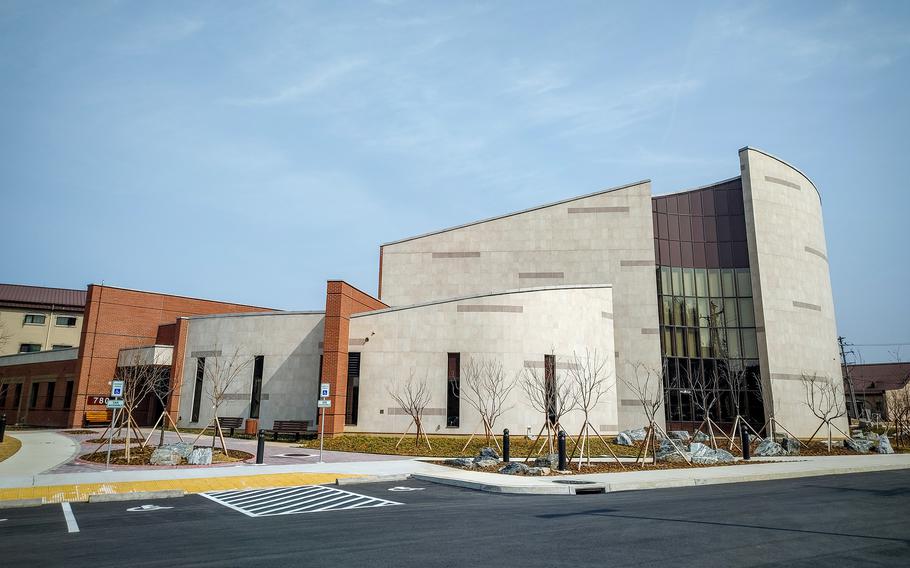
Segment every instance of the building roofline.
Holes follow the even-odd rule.
[[[171,297],[185,299],[222,304],[229,304],[237,306],[247,307],[261,309],[265,311],[282,311],[273,308],[233,302],[188,296],[177,294],[168,293],[117,286],[106,284],[91,283],[87,286],[96,286],[102,288],[109,288],[127,291]]]
[[[386,305],[381,299],[373,295],[362,290],[346,281],[342,279],[328,279],[327,284],[332,282],[336,282],[341,283],[361,293],[370,298]]]
[[[501,215],[446,228],[381,244],[380,247],[383,247],[402,243],[464,228],[523,214],[538,210],[600,195],[645,184],[651,182],[650,178],[607,189],[601,190],[591,193],[541,205]]]
[[[581,284],[577,285],[570,285],[539,287],[516,289],[479,294],[436,300],[403,306],[398,306],[364,312],[360,312],[350,315],[351,319],[372,315],[376,315],[437,305],[462,301],[466,300],[527,293],[560,290],[583,289],[612,289],[612,284]]]
[[[274,316],[316,315],[324,315],[325,311],[269,311],[265,312],[244,312],[200,315],[190,316],[181,316],[176,319],[191,320],[211,319],[226,318],[251,317]]]
[[[707,189],[715,187],[740,179],[743,176],[739,175],[730,178],[696,187],[652,196],[652,200],[658,198],[678,195]]]
[[[802,171],[797,167],[783,159],[770,153],[758,148],[747,146],[745,146],[738,151],[741,153],[747,150],[751,150],[757,152],[775,160],[783,164],[797,172],[805,178],[815,190],[820,201],[821,201],[821,197],[820,192],[814,182]]]
[[[70,347],[72,348],[44,350],[35,352],[9,354],[0,356],[0,367],[7,366],[13,366],[37,363],[65,361],[77,359],[79,347]],[[38,361],[28,361],[33,358],[38,358]],[[16,359],[23,359],[23,362],[16,362]]]

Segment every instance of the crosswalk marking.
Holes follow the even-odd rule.
[[[216,491],[199,494],[206,498],[251,517],[272,516],[379,507],[395,505],[401,505],[402,503],[376,498],[331,487],[315,485],[234,491]]]

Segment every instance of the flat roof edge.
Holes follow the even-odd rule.
[[[182,316],[176,319],[192,320],[211,319],[245,317],[283,316],[320,315],[325,315],[325,311],[268,311],[264,312],[244,312],[200,315],[190,316]]]
[[[506,218],[527,213],[534,211],[604,194],[646,184],[651,182],[650,178],[590,193],[528,208],[476,221],[466,223],[434,231],[381,244],[380,247],[389,246],[452,231],[472,226]]]
[[[403,306],[398,306],[364,312],[359,312],[351,315],[350,318],[354,318],[419,308],[449,303],[458,302],[466,300],[527,293],[549,291],[579,289],[612,289],[613,284],[579,284],[577,285],[568,285],[539,287],[505,290],[437,300]]]
[[[131,288],[106,284],[91,283],[87,286],[96,286],[102,288],[110,288],[120,290],[178,298],[192,300],[221,304],[228,304],[238,306],[260,309],[266,311],[282,311],[272,308],[266,307],[221,300],[217,300],[184,295],[161,292]]]

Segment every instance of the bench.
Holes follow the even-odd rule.
[[[304,434],[308,432],[309,426],[309,421],[287,420],[275,420],[272,428],[266,431],[273,433],[273,440],[277,442],[279,434],[295,434],[295,442],[299,442],[300,438],[300,434]]]
[[[241,417],[218,417],[219,426],[223,432],[226,428],[230,430],[229,437],[234,437],[235,429],[243,427],[244,419]]]
[[[106,409],[104,410],[88,410],[84,412],[83,427],[88,427],[94,425],[108,425],[111,421],[111,411]]]

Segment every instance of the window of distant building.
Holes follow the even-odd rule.
[[[458,428],[460,424],[460,353],[448,353],[447,376],[447,412],[446,427]]]
[[[74,381],[66,381],[66,387],[63,406],[66,410],[72,407],[74,387]]]
[[[24,316],[23,325],[44,325],[46,321],[46,316],[43,314],[27,314]]]
[[[59,327],[75,327],[78,319],[74,316],[57,316],[55,325]]]
[[[49,382],[47,384],[45,396],[45,408],[53,408],[53,402],[55,391],[56,382]]]
[[[20,344],[19,353],[28,353],[41,351],[41,345],[32,343],[24,343]]]
[[[72,348],[72,345],[62,344],[54,344],[52,347],[53,350],[65,349]]]

